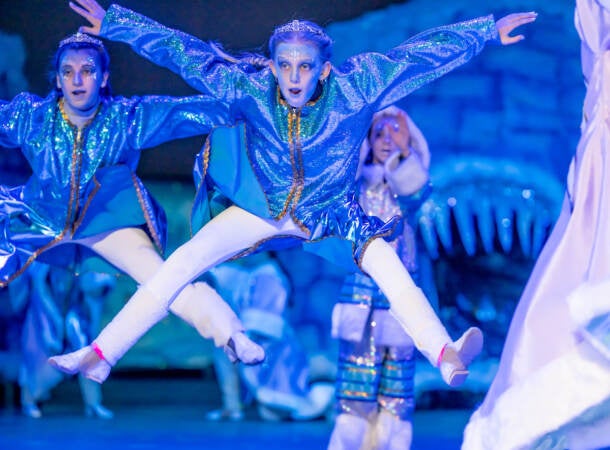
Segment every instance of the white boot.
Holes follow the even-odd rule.
[[[261,363],[265,358],[265,353],[263,348],[249,339],[249,338],[242,330],[234,333],[224,347],[225,354],[226,354],[230,361],[234,363],[240,361],[245,364],[252,365]]]
[[[386,410],[382,410],[378,415],[375,423],[374,440],[374,448],[377,450],[409,450],[412,442],[412,423],[407,420],[400,420],[398,417]]]
[[[217,347],[225,345],[233,334],[244,329],[243,325],[234,312],[215,290],[205,283],[197,282],[185,287],[171,304],[168,310],[196,329],[201,336],[207,339],[213,339]]]
[[[391,246],[381,239],[375,239],[369,244],[362,258],[362,267],[374,280],[390,302],[390,311],[413,341],[422,354],[428,359],[433,366],[441,368],[441,373],[445,382],[451,386],[456,386],[462,383],[468,374],[466,367],[482,349],[482,332],[478,329],[469,329],[458,342],[453,343],[446,330],[421,289],[417,287]]]
[[[168,315],[168,300],[159,298],[143,284],[134,294],[113,319],[103,329],[94,342],[101,351],[105,360],[113,367],[123,355],[152,327]]]
[[[225,351],[232,362],[240,361],[246,364],[256,364],[262,362],[265,357],[263,348],[248,338],[244,333],[244,327],[240,320],[229,306],[218,294],[215,290],[205,283],[199,282],[186,286],[171,304],[169,308],[171,312],[197,330],[200,335],[207,339],[213,339],[217,347],[223,346]]]
[[[470,327],[456,342],[448,344],[443,351],[439,361],[439,368],[445,382],[452,387],[456,387],[462,384],[466,379],[469,373],[467,367],[477,355],[481,352],[483,345],[483,335],[480,329],[475,327]]]
[[[452,341],[445,328],[428,302],[423,292],[420,288],[414,287],[412,289],[404,290],[391,296],[396,297],[392,299],[388,297],[391,303],[390,312],[397,320],[409,336],[412,338],[415,345],[430,362],[433,366],[438,366],[441,353],[447,344],[452,342]]]
[[[402,294],[406,301],[392,303],[390,311],[414,341],[416,346],[429,361],[434,366],[439,368],[443,379],[449,386],[456,387],[462,384],[466,379],[469,373],[467,367],[477,355],[481,352],[483,344],[483,335],[480,329],[475,327],[469,328],[455,343],[450,338],[435,312],[427,302],[421,289],[416,288]],[[414,324],[411,317],[416,317],[420,320]],[[418,304],[415,312],[411,302]]]
[[[109,375],[111,367],[115,365],[118,361],[151,327],[167,316],[167,302],[158,298],[144,286],[141,286],[113,319],[100,333],[93,344],[74,352],[49,358],[49,363],[60,370],[72,374],[80,372],[87,378],[102,384]]]
[[[48,359],[49,364],[59,370],[65,373],[70,374],[82,373],[85,377],[99,383],[103,383],[110,373],[111,367],[109,363],[98,356],[91,346],[86,346],[76,351],[66,354],[53,356]]]
[[[328,450],[360,450],[367,434],[370,425],[367,420],[361,417],[344,413],[337,416],[333,430],[329,441]]]
[[[480,329],[475,327],[469,328],[456,342],[452,341],[433,309],[427,302],[421,289],[417,288],[403,294],[405,301],[391,303],[390,311],[413,340],[416,346],[432,365],[440,369],[443,380],[451,387],[457,387],[465,381],[469,373],[467,367],[477,355],[481,352],[483,344],[483,335]],[[419,303],[415,312],[411,302]],[[412,317],[417,317],[418,321],[413,323]]]

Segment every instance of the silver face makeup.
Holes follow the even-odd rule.
[[[59,72],[56,78],[58,88],[61,89],[64,99],[64,106],[68,115],[85,116],[90,115],[95,109],[99,103],[100,99],[100,89],[106,85],[108,73],[102,73],[99,67],[98,57],[94,50],[84,49],[82,50],[66,50],[61,58],[59,66]]]
[[[283,97],[290,106],[297,108],[304,106],[312,97],[324,70],[324,65],[321,59],[319,49],[313,44],[306,42],[287,42],[278,44],[273,61],[273,69],[278,81],[278,84]]]

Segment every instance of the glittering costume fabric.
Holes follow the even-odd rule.
[[[333,328],[339,340],[339,358],[336,387],[337,408],[340,413],[347,413],[360,416],[368,420],[373,419],[380,409],[385,409],[402,420],[409,420],[414,408],[413,380],[415,363],[413,342],[389,312],[387,301],[373,281],[363,274],[356,273],[344,282],[339,302],[350,303],[353,307],[335,308],[333,315]]]
[[[62,102],[54,92],[44,99],[24,92],[9,102],[0,102],[0,145],[9,148],[19,148],[29,163],[32,175],[25,185],[13,187],[0,186],[0,286],[4,285],[22,272],[36,258],[49,263],[72,266],[91,254],[82,246],[73,245],[77,240],[126,227],[143,227],[159,249],[163,250],[166,238],[166,220],[164,212],[148,192],[134,172],[139,160],[141,149],[154,146],[171,139],[201,134],[209,131],[211,124],[222,123],[223,107],[207,97],[199,96],[179,99],[157,96],[126,98],[118,97],[102,101],[94,118],[80,130],[71,124],[63,111]]]
[[[368,53],[359,55],[332,72],[316,97],[301,108],[292,108],[282,98],[270,69],[252,71],[239,64],[228,64],[217,55],[210,45],[182,32],[170,29],[127,9],[114,5],[108,9],[102,25],[101,36],[128,43],[139,54],[177,73],[194,88],[230,106],[228,121],[236,126],[228,129],[239,143],[229,155],[215,156],[217,146],[212,142],[210,154],[204,154],[202,166],[231,202],[261,217],[278,219],[288,215],[308,233],[313,245],[332,236],[344,238],[342,243],[325,242],[321,252],[353,253],[357,264],[367,243],[374,236],[391,236],[395,230],[396,221],[383,222],[367,218],[356,203],[354,185],[360,144],[375,112],[405,97],[411,92],[464,63],[481,51],[486,41],[497,38],[497,31],[492,16],[426,31],[384,54]],[[217,161],[235,161],[234,167],[216,166]],[[219,146],[225,150],[231,146]]]

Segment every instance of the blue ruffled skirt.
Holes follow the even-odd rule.
[[[339,198],[329,207],[300,212],[300,223],[311,232],[307,241],[296,237],[279,236],[273,239],[257,242],[250,248],[235,257],[240,257],[256,251],[276,250],[302,244],[303,249],[326,259],[351,271],[360,271],[360,265],[363,253],[369,242],[380,236],[390,242],[402,234],[403,226],[402,218],[397,216],[385,222],[376,217],[367,216],[358,203],[356,192],[352,192],[345,198]],[[262,218],[271,219],[266,198],[253,170],[240,134],[222,128],[215,130],[214,140],[225,139],[220,145],[210,145],[210,136],[196,158],[193,173],[197,191],[191,215],[191,228],[193,235],[216,215],[231,205],[236,205]]]
[[[167,234],[167,223],[164,211],[147,190],[139,178],[127,166],[117,165],[100,169],[81,194],[78,216],[72,221],[68,231],[58,227],[57,215],[53,215],[53,205],[46,204],[44,208],[34,208],[36,202],[28,198],[28,192],[25,186],[7,187],[0,184],[0,286],[4,286],[24,271],[34,260],[68,268],[75,271],[93,270],[104,272],[117,272],[116,268],[111,266],[86,247],[74,241],[107,232],[129,227],[140,227],[144,229],[161,252],[165,249]],[[62,214],[61,209],[57,207],[58,214]]]

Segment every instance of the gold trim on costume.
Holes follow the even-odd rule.
[[[77,209],[80,190],[80,173],[82,166],[82,160],[83,138],[84,131],[92,122],[100,111],[102,104],[100,103],[94,115],[84,124],[82,128],[79,128],[70,121],[64,107],[64,100],[62,96],[57,102],[60,115],[65,122],[72,130],[75,136],[72,152],[70,171],[70,193],[68,207],[65,224],[63,230],[51,241],[35,250],[32,254],[14,274],[10,276],[6,282],[0,282],[0,287],[5,287],[12,281],[23,273],[38,257],[42,253],[52,247],[63,239],[70,230],[73,224],[75,226],[72,231],[76,230],[76,226],[81,222],[73,222],[73,215],[76,215],[75,210]],[[75,173],[78,172],[78,180]],[[77,166],[78,170],[74,170]]]
[[[164,254],[164,250],[159,236],[156,231],[152,223],[152,219],[146,207],[145,208],[144,196],[141,190],[135,173],[131,172],[132,182],[136,191],[138,202],[145,218],[146,225],[160,254]]]

